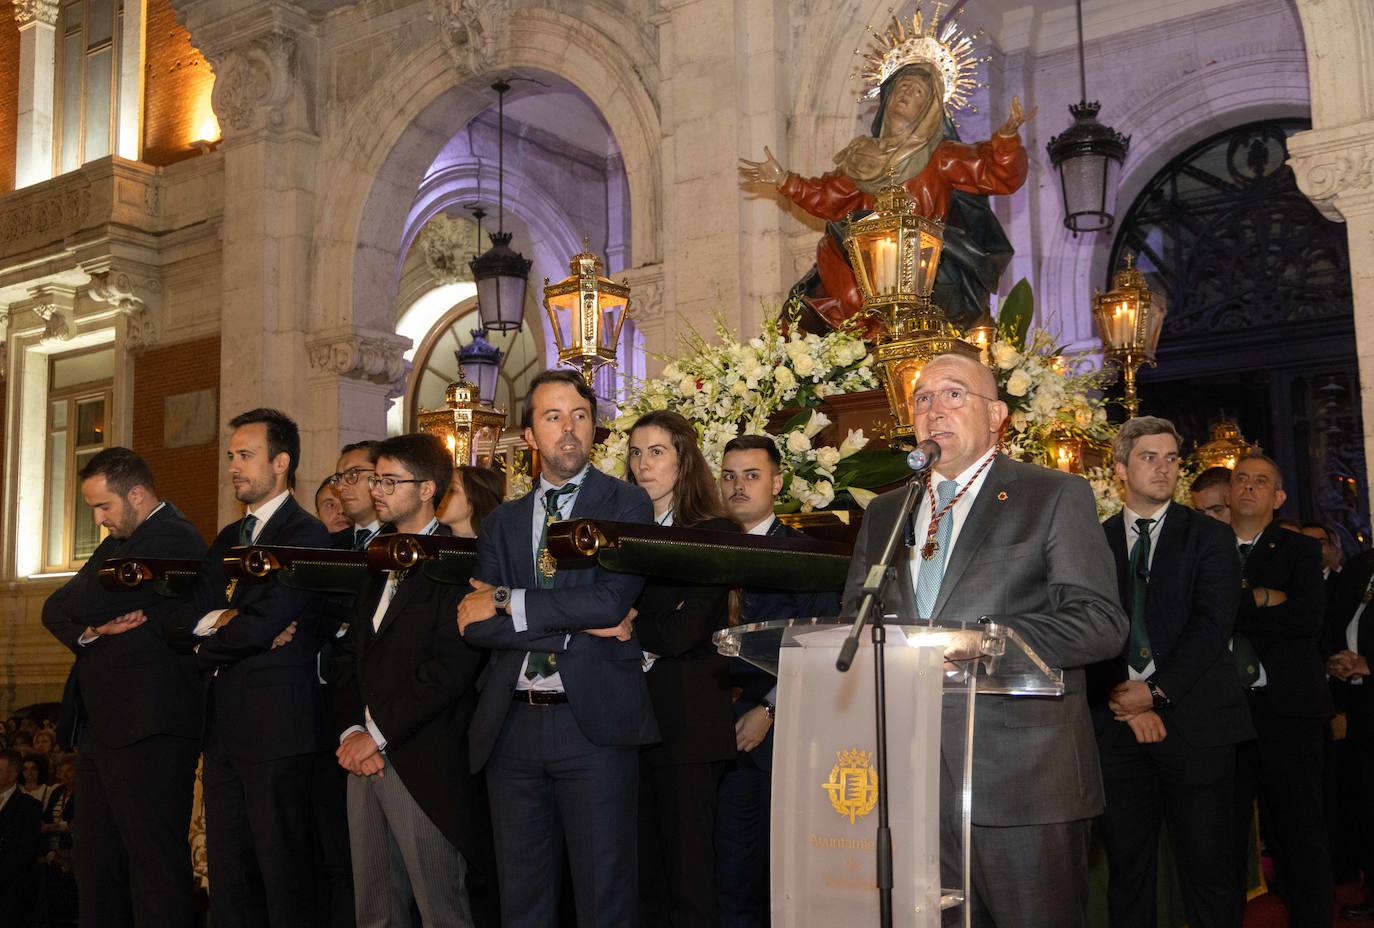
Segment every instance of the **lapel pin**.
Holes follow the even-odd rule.
[[[1275,542],[1271,542],[1267,544],[1270,549],[1274,549],[1276,547],[1276,543]]]
[[[1004,491],[1000,491],[997,496],[998,501],[1006,501],[1008,498],[1008,494]]]

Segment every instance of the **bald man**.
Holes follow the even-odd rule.
[[[885,608],[911,621],[975,626],[984,615],[1015,630],[1047,664],[1064,670],[1065,695],[1059,699],[980,696],[977,708],[973,781],[972,900],[973,925],[1005,928],[1084,925],[1085,919],[1090,820],[1104,810],[1104,798],[1093,729],[1085,696],[1084,666],[1120,655],[1130,623],[1119,605],[1114,560],[1098,522],[1091,488],[1082,478],[1014,460],[999,452],[999,434],[1008,413],[991,372],[972,357],[946,353],[926,364],[911,400],[916,438],[934,440],[942,450],[927,492],[914,515],[915,544],[898,556],[896,577],[887,589]],[[904,490],[878,496],[869,507],[856,544],[845,594],[846,614],[857,608],[865,573],[894,526]],[[953,660],[974,657],[982,633],[970,630],[958,636],[945,655]],[[956,821],[944,814],[941,829],[951,839]],[[946,719],[946,738],[955,737],[956,719]]]

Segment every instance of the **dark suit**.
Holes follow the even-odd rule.
[[[1249,813],[1257,797],[1266,846],[1275,862],[1278,887],[1294,926],[1328,926],[1333,894],[1322,803],[1324,737],[1327,720],[1333,713],[1321,644],[1324,610],[1320,542],[1270,524],[1259,536],[1243,567],[1244,583],[1234,632],[1249,639],[1267,676],[1267,685],[1249,690],[1248,699],[1258,739],[1240,747],[1237,764],[1237,846],[1244,852],[1249,841]],[[1260,587],[1284,592],[1284,603],[1257,607],[1252,591]]]
[[[717,846],[717,873],[722,928],[762,928],[769,923],[769,858],[773,732],[771,725],[762,742],[751,751],[738,751],[722,777],[718,795]],[[742,618],[745,623],[787,618],[838,615],[840,594],[752,589],[745,589]],[[731,691],[739,691],[733,703],[736,720],[761,703],[776,686],[777,677],[738,658],[729,658]],[[774,518],[765,536],[772,538],[803,538],[807,535]]]
[[[189,558],[202,556],[206,546],[198,532],[171,503],[164,503],[125,539],[106,537],[77,574],[48,598],[43,609],[43,625],[76,655],[64,700],[64,716],[77,721],[79,756],[76,779],[83,806],[73,853],[82,925],[184,926],[193,923],[193,881],[188,834],[201,727],[201,683],[187,630],[175,624],[176,603],[156,593],[149,584],[133,592],[110,592],[101,586],[97,573],[109,557]],[[122,614],[142,609],[148,621],[120,635],[99,637],[84,645],[79,642],[87,626],[98,626]]]
[[[1362,871],[1366,902],[1374,902],[1374,815],[1370,786],[1374,781],[1374,678],[1366,677],[1357,684],[1332,678],[1330,684],[1335,704],[1346,715],[1346,738],[1328,744],[1328,809],[1336,814],[1329,815],[1328,832],[1333,838],[1332,854],[1339,848],[1346,852],[1343,861],[1349,869]],[[1325,653],[1329,655],[1348,649],[1347,628],[1362,605],[1354,651],[1374,665],[1374,613],[1365,602],[1374,579],[1374,552],[1365,552],[1350,561],[1337,578],[1327,610]]]
[[[17,786],[0,811],[0,911],[17,925],[27,925],[34,912],[36,878],[38,871],[36,861],[43,848],[41,831],[42,819],[42,807],[39,801],[23,793]]]
[[[503,924],[508,928],[553,925],[563,837],[567,839],[579,925],[635,925],[638,901],[637,859],[638,747],[659,740],[643,675],[641,643],[585,635],[582,630],[613,626],[625,617],[643,587],[643,578],[594,568],[559,568],[552,589],[537,589],[533,529],[538,488],[528,495],[500,506],[484,520],[478,543],[477,579],[525,591],[527,631],[516,632],[511,616],[498,616],[468,626],[467,641],[493,650],[470,733],[473,771],[486,768],[496,840]],[[645,491],[588,468],[570,515],[645,524],[653,511]],[[513,700],[526,651],[555,652],[567,703],[539,707]]]
[[[421,569],[412,569],[402,578],[375,631],[373,618],[391,574],[378,572],[358,599],[347,636],[340,641],[333,726],[336,744],[349,728],[365,725],[365,708],[384,738],[386,770],[383,779],[349,777],[349,805],[358,910],[385,917],[389,882],[405,895],[413,893],[425,924],[462,924],[449,896],[462,895],[461,909],[466,910],[466,870],[473,865],[490,866],[489,833],[475,775],[470,771],[467,732],[477,701],[476,678],[487,657],[458,636],[456,609],[467,588],[435,581]],[[385,779],[395,775],[409,797],[368,794],[394,788]],[[387,870],[391,847],[400,849],[400,873]],[[442,872],[437,865],[457,852],[456,872]],[[390,914],[403,922],[410,914],[405,911]],[[389,814],[397,805],[407,807],[402,815]],[[450,534],[442,525],[435,534]]]
[[[637,602],[636,635],[645,651],[658,656],[646,675],[650,699],[661,734],[661,743],[643,750],[640,774],[640,919],[642,925],[709,926],[718,925],[715,840],[718,782],[726,762],[736,755],[728,660],[717,651],[711,637],[728,623],[729,587],[660,583],[650,578]],[[738,531],[738,524],[727,518],[716,518],[692,527],[715,531]]]
[[[931,619],[939,625],[976,624],[982,616],[992,616],[1016,631],[1047,664],[1064,670],[1065,693],[1061,699],[979,696],[976,711],[973,770],[973,917],[975,925],[1075,926],[1084,921],[1089,820],[1103,810],[1103,795],[1096,746],[1085,694],[1084,666],[1119,655],[1129,624],[1118,603],[1114,564],[1097,520],[1091,490],[1085,480],[999,455],[991,464],[948,556]],[[857,607],[864,575],[892,528],[904,491],[893,491],[871,502],[857,540],[845,594],[846,615]],[[917,616],[912,569],[902,556],[887,594],[887,608],[906,616]],[[945,739],[957,738],[958,719],[947,713]]]
[[[203,774],[212,917],[217,927],[276,928],[311,925],[312,853],[309,832],[309,785],[313,755],[321,745],[316,650],[322,598],[318,594],[288,587],[276,580],[237,582],[231,594],[222,558],[239,543],[240,520],[228,524],[218,535],[205,558],[182,614],[192,626],[210,611],[233,608],[238,615],[212,635],[201,639],[197,662],[207,675],[206,736]],[[329,548],[329,533],[289,495],[259,531],[254,544]],[[293,620],[299,624],[296,636],[282,648],[272,649],[273,639]]]
[[[1140,745],[1126,723],[1115,721],[1108,705],[1111,689],[1130,678],[1126,653],[1088,668],[1089,695],[1101,753],[1106,802],[1102,823],[1109,866],[1109,911],[1112,928],[1156,926],[1156,867],[1160,828],[1167,820],[1190,926],[1237,926],[1242,918],[1241,893],[1233,861],[1235,744],[1255,737],[1229,645],[1240,592],[1240,567],[1229,528],[1211,517],[1171,502],[1153,540],[1153,557],[1148,569],[1146,621],[1154,668],[1149,678],[1171,701],[1157,712],[1167,732],[1163,742]],[[1121,513],[1103,523],[1116,562],[1122,607],[1129,612],[1132,599],[1128,533]]]

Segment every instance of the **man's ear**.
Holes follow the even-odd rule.
[[[776,499],[781,493],[783,485],[783,478],[781,473],[776,473],[772,479],[772,496]]]
[[[430,480],[426,480],[418,485],[420,501],[427,501],[434,498],[437,487],[434,481]]]
[[[1284,490],[1280,489],[1275,492],[1275,499],[1274,510],[1276,511],[1283,506],[1288,496]]]

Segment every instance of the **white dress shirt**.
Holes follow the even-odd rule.
[[[255,544],[260,536],[266,524],[279,509],[290,495],[290,491],[286,490],[262,504],[255,511],[251,506],[246,509],[245,518],[250,515],[257,519],[247,544]],[[218,630],[215,625],[221,615],[228,610],[213,610],[205,615],[197,624],[194,630],[195,636],[206,637],[214,635]]]
[[[968,485],[968,489],[941,518],[951,520],[951,534],[945,550],[936,552],[936,557],[940,557],[946,565],[949,555],[955,548],[966,517],[986,480],[990,464],[977,474],[979,468],[990,458],[997,454],[996,448],[983,456],[954,478],[959,490]],[[931,502],[931,488],[938,490],[939,484],[948,478],[932,471],[929,475],[930,487],[923,494],[914,514],[915,544],[907,551],[911,580],[913,601],[922,561],[921,550],[926,542],[926,535],[933,513]]]
[[[1128,558],[1129,563],[1129,553],[1134,547],[1139,535],[1136,523],[1139,518],[1155,519],[1149,530],[1150,545],[1146,567],[1147,572],[1151,569],[1157,548],[1163,522],[1167,513],[1168,503],[1164,503],[1153,515],[1138,514],[1129,507],[1123,506],[1123,519],[1125,523]],[[1156,669],[1153,658],[1144,669],[1137,671],[1128,664],[1128,675],[1130,680],[1141,681],[1147,680],[1155,673]]]
[[[750,529],[746,534],[757,536],[766,536],[776,521],[776,515],[771,514],[757,525]]]
[[[1363,613],[1367,609],[1369,595],[1374,589],[1374,576],[1371,576],[1365,592],[1352,618],[1346,627],[1345,634],[1346,648],[1351,651],[1358,653],[1358,640],[1360,623]],[[1359,676],[1352,676],[1346,682],[1352,685],[1363,685],[1364,678]]]

